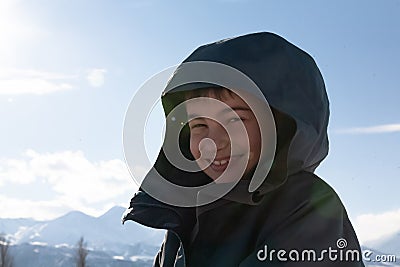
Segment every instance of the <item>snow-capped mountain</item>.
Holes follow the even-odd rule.
[[[382,251],[386,251],[390,253],[396,253],[400,255],[400,232],[395,233],[397,234],[392,235],[381,242],[376,246],[377,248],[378,249]]]
[[[30,243],[45,244],[52,246],[60,245],[64,244],[70,246],[74,246],[80,237],[84,237],[87,242],[89,248],[97,249],[108,248],[115,244],[124,245],[133,245],[138,243],[143,244],[157,246],[161,244],[163,238],[164,232],[144,227],[136,223],[128,222],[124,225],[121,224],[121,217],[125,209],[121,207],[114,207],[100,217],[93,217],[78,211],[74,211],[70,212],[65,215],[50,221],[36,221],[28,219],[0,219],[0,233],[5,233],[14,244]]]
[[[121,225],[121,217],[126,208],[114,207],[100,217],[92,217],[78,211],[72,211],[56,219],[47,221],[37,221],[30,219],[0,219],[0,234],[5,235],[11,242],[10,252],[14,259],[14,267],[31,266],[42,266],[66,267],[75,265],[76,245],[78,240],[83,236],[89,251],[87,259],[89,266],[107,266],[114,267],[137,266],[152,266],[153,259],[159,248],[164,236],[164,231],[151,229],[129,221],[125,225]],[[378,266],[400,266],[400,232],[382,241],[379,245],[362,247],[363,252],[369,251],[372,260],[377,255],[396,255],[396,262],[385,262],[369,261],[364,264],[369,267]]]
[[[45,221],[37,221],[29,219],[0,219],[0,232],[10,241],[12,245],[10,250],[13,254],[15,266],[73,266],[76,243],[83,236],[89,250],[88,261],[93,266],[149,266],[161,243],[164,236],[164,231],[151,229],[132,222],[121,224],[121,217],[126,208],[114,207],[100,217],[92,217],[78,211],[73,211],[53,220]]]
[[[383,252],[385,253],[379,253],[382,255],[394,255],[397,257],[396,262],[388,265],[381,265],[384,266],[400,266],[400,232],[391,235],[380,239],[371,241],[365,244],[365,246],[370,247],[372,247],[378,251]]]
[[[388,266],[399,267],[400,265],[400,257],[399,253],[382,252],[382,251],[368,247],[364,246],[361,246],[363,260],[366,267],[373,267]]]

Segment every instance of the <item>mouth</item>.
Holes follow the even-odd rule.
[[[236,155],[231,157],[227,157],[216,159],[206,159],[209,165],[210,163],[209,168],[217,172],[224,172],[227,167],[230,161],[236,160],[236,159],[240,157],[240,155]]]
[[[225,159],[221,160],[215,160],[211,162],[210,168],[214,171],[219,173],[225,171],[228,165],[230,160],[228,159]]]
[[[218,166],[227,165],[229,163],[230,159],[228,158],[229,159],[215,160],[210,164],[212,164]]]

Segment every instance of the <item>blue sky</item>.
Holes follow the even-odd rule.
[[[400,128],[399,87],[400,53],[397,48],[400,41],[400,0],[370,1],[277,1],[233,0],[199,1],[123,0],[119,1],[37,0],[0,0],[0,131],[0,217],[32,217],[42,219],[53,218],[74,208],[97,216],[115,204],[127,205],[136,187],[125,168],[122,144],[122,129],[125,112],[134,93],[149,77],[166,68],[177,64],[199,45],[225,38],[258,31],[275,32],[310,53],[315,59],[324,77],[331,103],[330,155],[316,172],[333,186],[344,202],[362,240],[376,239],[400,230]],[[160,132],[149,132],[151,154],[156,154]]]

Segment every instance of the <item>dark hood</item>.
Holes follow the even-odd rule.
[[[168,82],[162,97],[162,101],[166,117],[176,105],[184,100],[181,91],[214,86],[216,84],[192,83],[187,83],[178,87],[186,79],[184,64],[194,62],[213,62],[227,65],[245,74],[254,82],[270,105],[275,120],[277,141],[273,163],[267,177],[256,191],[250,191],[249,180],[242,180],[223,198],[227,200],[257,205],[260,196],[275,190],[286,182],[288,176],[304,171],[313,172],[328,153],[328,144],[327,129],[329,114],[329,104],[322,76],[315,62],[308,54],[279,36],[271,33],[262,32],[224,40],[202,46],[195,50],[176,70]],[[181,170],[170,163],[164,152],[164,148],[169,145],[168,138],[171,121],[167,120],[165,141],[154,166],[145,177],[138,192],[131,202],[131,208],[135,200],[140,199],[140,203],[157,201],[144,193],[146,186],[156,189],[159,195],[171,195],[175,196],[177,191],[159,182],[159,174],[172,184],[187,187],[196,187],[209,184],[213,181],[202,172],[193,173]],[[179,148],[188,159],[192,159],[189,147],[189,129],[185,126],[179,136]],[[180,214],[195,212],[189,209],[159,203]],[[202,80],[214,74],[205,70],[195,73]],[[127,212],[130,216],[124,216],[124,221],[134,218],[129,208]],[[145,221],[136,217],[135,221]],[[188,196],[196,198],[196,194]],[[204,208],[212,208],[212,204]],[[260,92],[254,92],[255,96]],[[146,221],[147,225],[152,223]]]
[[[323,79],[317,65],[310,55],[282,38],[272,33],[262,32],[224,40],[202,46],[197,49],[179,66],[170,80],[163,94],[162,100],[166,115],[179,103],[184,100],[176,92],[208,87],[216,85],[207,83],[190,83],[176,87],[187,79],[185,69],[185,63],[198,62],[215,62],[230,66],[247,75],[258,87],[271,107],[275,118],[278,142],[273,166],[266,180],[258,192],[266,193],[282,184],[287,176],[302,171],[313,172],[328,153],[328,145],[327,128],[329,116],[329,104]],[[188,152],[188,135],[183,131],[180,142],[183,153],[190,158],[190,152]],[[169,164],[165,160],[161,152],[155,168],[160,171],[164,171]],[[176,183],[180,182],[178,177],[187,177],[173,169],[174,175],[166,174]],[[208,180],[207,179],[189,179],[195,184],[202,184]],[[197,75],[204,80],[204,72]],[[186,183],[182,181],[182,186]]]

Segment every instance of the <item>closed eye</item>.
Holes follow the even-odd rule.
[[[243,117],[234,117],[228,120],[230,121],[227,122],[233,122],[244,121],[247,119]]]
[[[232,118],[228,121],[231,122],[235,122],[243,120],[244,119],[237,117],[233,117],[235,118]]]
[[[204,127],[208,127],[207,126],[206,124],[199,123],[197,124],[190,125],[190,129],[200,128]]]

